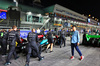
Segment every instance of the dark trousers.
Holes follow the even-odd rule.
[[[10,48],[7,58],[6,62],[10,62],[10,60],[13,54],[15,59],[16,57],[17,59],[17,55],[15,49],[15,45],[10,45],[10,47],[8,48]]]
[[[71,43],[71,52],[73,57],[74,55],[74,48],[75,48],[77,52],[78,52],[81,57],[82,55],[82,54],[78,46],[77,47],[77,43]]]
[[[37,56],[40,60],[41,58],[37,44],[32,43],[35,45],[29,46],[28,47],[28,53],[26,57],[26,62],[28,62],[29,64],[30,60],[30,56],[32,52],[33,49],[37,54]]]
[[[2,39],[0,37],[0,45],[2,45]]]
[[[6,39],[2,39],[1,47],[2,51],[2,55],[6,55],[7,49],[7,43]]]
[[[38,43],[37,45],[39,49],[39,54],[41,54],[42,50],[42,46]]]
[[[64,37],[59,38],[61,39],[60,47],[64,42],[64,46],[66,46],[66,38]]]

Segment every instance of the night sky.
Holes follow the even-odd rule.
[[[94,17],[99,19],[100,22],[100,1],[98,0],[41,0],[41,5],[45,7],[50,6],[56,4],[58,4],[70,9],[77,12],[81,14],[84,14],[86,16],[90,14],[91,14],[91,17],[95,16]],[[26,4],[27,5],[28,3],[28,5],[32,4],[32,0],[20,0],[18,1],[23,1],[25,5]]]
[[[79,13],[82,14],[88,15],[91,14],[91,16],[95,16],[94,17],[99,19],[100,22],[100,1],[98,0],[41,0],[43,6],[46,6],[44,7],[56,4],[58,4],[70,9]]]

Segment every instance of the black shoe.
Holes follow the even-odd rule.
[[[42,57],[38,60],[40,61],[44,59],[44,57]]]
[[[54,51],[50,51],[50,53],[52,52]]]
[[[26,63],[25,66],[29,66],[29,63]]]
[[[62,48],[61,45],[60,48]]]
[[[20,57],[18,56],[14,59],[16,60]]]
[[[46,49],[46,53],[48,53],[48,49]]]
[[[65,47],[67,46],[62,46]]]
[[[11,63],[12,62],[7,62],[3,65],[10,65]]]

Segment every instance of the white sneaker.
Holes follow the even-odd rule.
[[[8,55],[2,55],[2,57],[6,57]]]

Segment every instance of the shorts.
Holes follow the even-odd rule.
[[[53,38],[48,38],[48,40],[49,44],[53,43]]]

